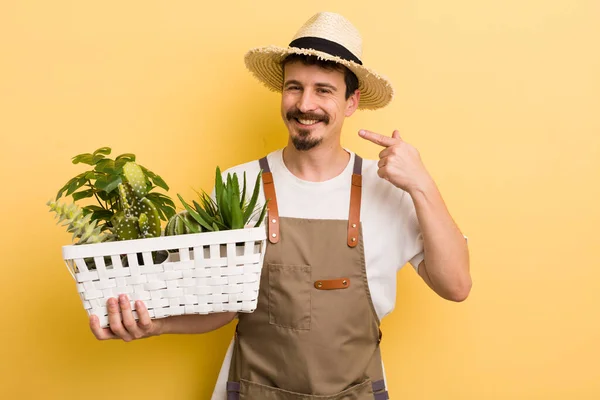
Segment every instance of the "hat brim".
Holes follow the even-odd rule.
[[[312,55],[324,60],[332,61],[343,65],[348,68],[358,77],[360,96],[358,109],[376,109],[384,107],[393,99],[394,91],[388,79],[361,65],[317,50],[288,47],[267,46],[253,49],[247,52],[244,58],[246,67],[250,70],[255,77],[273,91],[281,92],[283,84],[283,72],[280,63],[290,54]]]

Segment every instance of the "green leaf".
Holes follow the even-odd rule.
[[[264,205],[262,209],[261,213],[255,226],[256,227],[260,226],[260,225],[263,221],[264,220],[267,208],[268,200],[267,200]]]
[[[87,179],[85,179],[85,176],[81,176],[80,178],[75,181],[71,182],[71,183],[68,187],[66,194],[66,197],[70,195],[85,184],[87,181]]]
[[[72,158],[72,163],[75,164],[82,163],[90,165],[94,165],[93,161],[93,155],[89,153],[85,153],[76,156]]]
[[[201,225],[210,230],[212,230],[210,225],[190,206],[184,201],[180,194],[176,195],[178,196],[180,200],[184,207],[192,217],[195,220]]]
[[[136,159],[136,158],[135,154],[129,153],[125,153],[120,155],[115,158],[115,162],[124,160],[124,164],[125,163],[129,161],[135,161]]]
[[[84,198],[88,198],[93,196],[94,195],[94,191],[93,189],[89,189],[79,192],[75,193],[74,192],[72,196],[74,201],[76,201],[80,200]]]
[[[165,215],[166,218],[164,219],[167,221],[177,213],[175,208],[174,207],[166,206],[161,206],[160,208]]]
[[[244,171],[243,176],[243,188],[241,196],[240,205],[240,206],[243,211],[245,205],[246,189],[246,171]]]
[[[166,183],[162,178],[146,168],[142,166],[140,166],[148,178],[157,186],[162,188],[167,191],[169,190],[169,186]]]
[[[101,161],[105,159],[105,156],[102,154],[97,154],[92,157],[92,162],[94,165]]]
[[[229,202],[231,198],[230,194],[229,196],[230,188],[226,187],[223,192],[219,203],[217,208],[223,224],[229,227],[231,226],[231,214],[230,210],[231,210]]]
[[[200,233],[201,231],[198,226],[193,224],[185,218],[181,218],[181,219],[186,226],[189,231],[189,232],[196,233]]]
[[[226,229],[226,227],[220,222],[219,221],[208,214],[206,212],[197,202],[193,201],[194,206],[199,215],[209,224],[211,224],[214,226],[215,224],[222,227]]]
[[[99,173],[95,171],[90,171],[86,173],[85,174],[85,178],[88,180],[95,180],[106,175]]]
[[[82,177],[86,175],[86,172],[82,173],[69,180],[58,192],[56,198],[57,201],[67,189],[68,191],[68,189],[72,183],[77,181],[78,180]]]
[[[110,193],[117,189],[118,185],[122,183],[123,181],[121,176],[111,176],[107,177],[103,177],[96,180],[95,184],[96,188],[107,193]]]
[[[230,200],[231,212],[231,229],[239,229],[243,228],[243,219],[242,210],[240,204],[240,191],[238,179],[236,174],[234,174],[231,179],[231,196]]]
[[[88,205],[90,206],[86,206],[82,207],[82,209],[92,211],[96,211],[105,210],[102,207],[94,205]]]
[[[111,153],[111,148],[107,147],[102,147],[94,151],[93,155],[101,154],[108,155]]]
[[[102,159],[96,163],[95,170],[99,172],[103,172],[109,174],[114,174],[115,163],[113,160],[109,159]]]
[[[169,187],[167,184],[161,177],[157,175],[153,175],[151,178],[152,182],[157,186],[160,187],[166,191],[170,190],[169,189]]]
[[[246,208],[244,216],[244,223],[246,223],[250,218],[256,206],[260,190],[260,187],[262,175],[262,169],[257,176],[252,196],[249,203],[247,208]]]
[[[94,211],[92,214],[92,220],[99,220],[110,221],[114,214],[112,211],[108,210],[100,209],[101,210]]]
[[[218,205],[221,202],[223,194],[223,184],[222,175],[219,167],[217,166],[216,170],[215,185],[215,197]]]

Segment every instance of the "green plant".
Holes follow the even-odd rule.
[[[111,221],[114,226],[117,236],[119,240],[127,240],[151,237],[157,237],[161,235],[161,229],[159,213],[157,208],[147,196],[147,187],[145,183],[145,176],[140,166],[132,162],[129,162],[124,165],[123,170],[124,175],[127,179],[127,183],[120,183],[118,187],[122,211],[117,212]]]
[[[117,225],[123,223],[120,238],[125,239],[127,235],[125,228],[136,224],[138,237],[160,236],[160,220],[168,221],[176,212],[174,202],[166,195],[151,191],[158,187],[168,191],[169,187],[162,178],[143,166],[135,163],[136,155],[129,153],[122,154],[113,159],[107,157],[111,152],[110,147],[102,147],[91,153],[80,154],[72,158],[72,164],[84,164],[94,167],[81,173],[69,180],[57,193],[56,200],[64,196],[72,196],[74,203],[89,198],[96,198],[98,205],[87,205],[82,208],[84,216],[90,215],[90,220],[96,222],[101,231],[108,231],[115,235]],[[114,238],[114,235],[107,235],[105,239]]]
[[[91,221],[91,214],[84,215],[83,209],[73,203],[69,204],[62,204],[56,201],[48,201],[47,204],[50,208],[50,211],[54,211],[59,219],[57,223],[65,222],[61,226],[66,226],[68,232],[73,233],[72,240],[78,239],[77,244],[84,244],[99,243],[104,241],[108,241],[109,237],[106,233],[101,233],[100,227],[96,226],[96,221]]]
[[[183,210],[170,218],[165,228],[164,232],[165,236],[169,236],[185,234],[194,233],[194,232],[190,230],[186,224],[191,224],[195,227],[197,232],[201,231],[201,226],[191,216],[187,210]]]
[[[244,228],[250,219],[259,212],[259,216],[255,227],[259,226],[263,221],[266,211],[267,201],[262,208],[256,207],[260,190],[262,171],[258,174],[250,200],[246,202],[246,174],[243,175],[243,187],[241,192],[237,174],[228,174],[224,182],[219,166],[217,167],[215,182],[215,199],[211,198],[206,192],[198,193],[200,203],[193,201],[191,206],[178,194],[179,198],[188,214],[196,223],[196,225],[186,218],[181,219],[190,233],[198,233],[204,231],[218,231]]]

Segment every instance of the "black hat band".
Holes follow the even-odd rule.
[[[339,57],[347,61],[352,61],[362,66],[362,61],[346,48],[338,43],[325,39],[317,37],[302,37],[292,41],[289,45],[291,47],[310,49],[323,52],[335,56]]]

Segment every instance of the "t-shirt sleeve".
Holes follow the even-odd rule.
[[[418,265],[424,260],[424,254],[423,237],[412,198],[408,193],[404,193],[402,200],[405,211],[406,218],[404,224],[406,245],[405,246],[409,262],[418,273]]]

